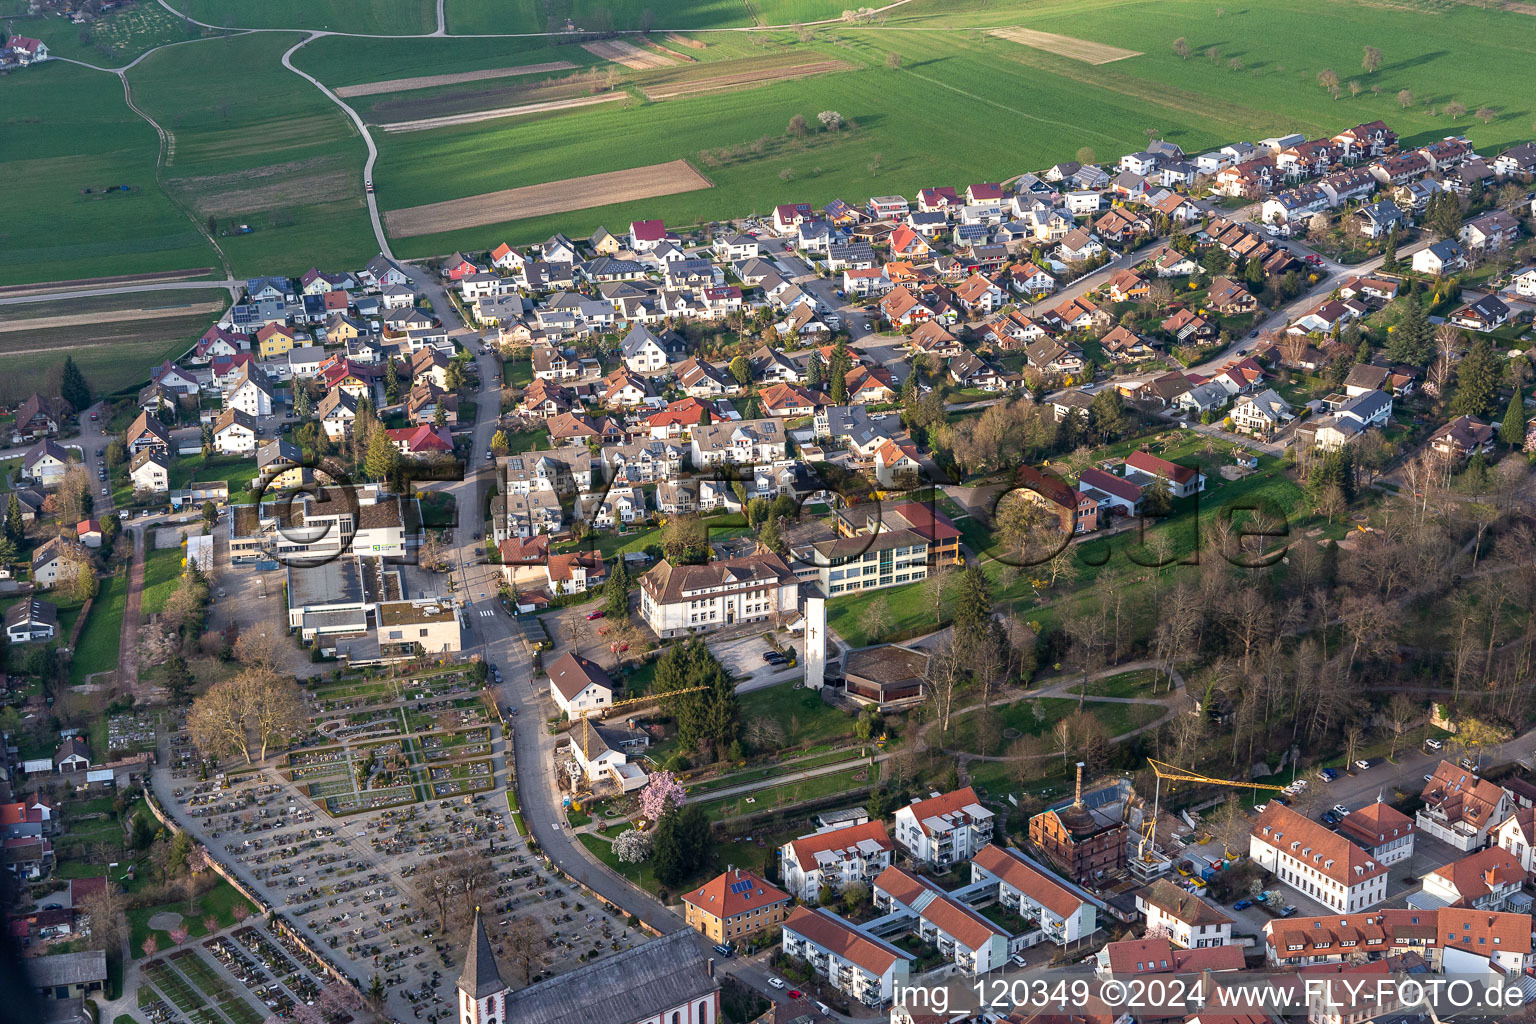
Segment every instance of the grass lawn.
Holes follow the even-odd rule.
[[[846,769],[789,783],[766,787],[744,796],[736,796],[700,803],[713,819],[720,820],[750,814],[842,793],[854,793],[870,787],[871,769],[866,763]]]
[[[243,905],[254,911],[248,902],[228,883],[220,880],[215,886],[200,896],[190,914],[186,900],[178,900],[165,904],[128,910],[127,915],[131,931],[130,946],[136,959],[140,956],[143,940],[152,932],[156,937],[162,952],[175,948],[168,932],[150,929],[148,921],[158,913],[166,910],[183,915],[182,926],[187,928],[192,938],[199,938],[209,934],[201,920],[210,914],[215,917],[221,929],[235,924],[234,910],[237,905]]]
[[[144,587],[141,596],[143,613],[147,616],[161,611],[181,576],[186,549],[179,546],[174,548],[149,550],[146,555]]]
[[[983,750],[977,736],[980,710],[954,717],[944,741],[946,747],[990,755],[1004,754],[1012,740],[1003,736],[1001,731],[1016,730],[1020,733],[1039,736],[1047,735],[1056,722],[1077,713],[1078,701],[1066,698],[1027,698],[1008,705],[996,705],[992,712],[1000,730],[999,735]],[[1164,708],[1154,705],[1085,702],[1084,709],[1102,724],[1109,737],[1113,738],[1157,720],[1164,714]]]
[[[1091,681],[1087,685],[1087,695],[1121,698],[1151,696],[1154,686],[1165,686],[1165,680],[1162,674],[1154,670],[1147,669],[1122,673]],[[1081,688],[1075,685],[1071,690],[1074,694]]]
[[[6,244],[0,247],[0,283],[9,284],[157,271],[217,267],[216,256],[192,223],[156,185],[155,166],[158,143],[154,129],[124,106],[122,85],[112,76],[61,61],[52,61],[5,79],[8,115],[0,119],[0,178],[8,182]],[[8,377],[20,377],[33,368],[6,358]],[[127,184],[130,191],[105,193],[106,186]],[[152,361],[138,355],[139,377]]]
[[[179,457],[170,462],[170,485],[173,490],[187,486],[194,481],[202,482],[223,481],[228,483],[232,500],[238,500],[240,492],[248,490],[251,482],[259,475],[259,469],[255,459],[236,455],[211,455],[207,457],[199,454]]]
[[[899,635],[913,636],[940,628],[949,618],[952,588],[947,589],[936,616],[932,586],[925,581],[912,583],[833,598],[827,602],[828,626],[852,647],[863,647]],[[884,602],[890,612],[888,629],[878,635],[872,635],[865,629],[864,618],[869,607],[876,602]]]
[[[102,581],[100,590],[92,605],[87,622],[81,633],[70,667],[71,685],[80,685],[93,673],[111,670],[118,664],[123,620],[126,605],[127,575],[118,574]]]
[[[232,4],[225,0],[183,0],[176,7],[195,20],[227,28],[296,28],[365,32],[385,35],[427,33],[436,28],[435,9],[431,0],[264,0],[259,4]]]
[[[823,703],[815,692],[788,682],[741,695],[739,699],[741,720],[763,717],[775,721],[783,731],[787,748],[853,738],[854,718]]]
[[[662,888],[656,879],[650,862],[646,861],[639,864],[622,864],[614,854],[609,841],[589,833],[583,833],[576,836],[582,844],[609,868],[651,893],[656,893]],[[703,883],[719,872],[713,860],[692,877],[684,880],[674,891],[684,892]]]

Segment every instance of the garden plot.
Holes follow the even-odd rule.
[[[990,34],[1009,41],[1093,65],[1102,65],[1142,55],[1142,51],[1137,51],[1058,34],[1016,27],[992,29]]]
[[[626,42],[612,40],[583,43],[581,47],[595,56],[621,64],[632,69],[641,70],[665,67],[678,63],[678,59],[656,52],[640,48]]]

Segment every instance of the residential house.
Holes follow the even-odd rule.
[[[682,894],[686,923],[714,943],[736,943],[746,941],[781,924],[792,907],[792,896],[748,871],[733,867],[700,887]]]
[[[1511,308],[1494,295],[1490,293],[1452,312],[1447,319],[1454,325],[1482,333],[1486,333],[1496,329],[1509,321],[1511,317]]]
[[[31,565],[33,583],[40,589],[51,589],[65,574],[70,564],[75,551],[75,546],[60,536],[48,540],[33,551]]]
[[[599,665],[568,651],[551,664],[548,670],[550,694],[563,715],[572,720],[595,715],[601,718],[613,701],[614,687],[605,670]]]
[[[264,417],[272,415],[274,407],[274,391],[265,373],[249,364],[241,367],[225,389],[225,407],[239,410],[253,417]]]
[[[1430,449],[1445,459],[1458,463],[1463,462],[1473,454],[1488,454],[1493,450],[1497,438],[1494,426],[1475,417],[1462,415],[1436,429],[1428,438]]]
[[[1458,237],[1465,249],[1476,252],[1494,252],[1504,249],[1519,238],[1521,228],[1519,220],[1504,210],[1493,210],[1474,217],[1465,223],[1458,233]]]
[[[127,451],[132,455],[149,448],[155,448],[168,453],[171,447],[171,439],[168,431],[156,416],[147,412],[141,412],[130,425],[124,435]]]
[[[1229,414],[1235,430],[1262,438],[1268,438],[1277,430],[1296,417],[1288,402],[1271,387],[1257,393],[1240,395]]]
[[[147,449],[132,457],[130,461],[129,477],[135,491],[141,491],[158,494],[169,492],[169,459],[167,455],[154,449]]]
[[[1146,917],[1146,938],[1165,938],[1174,945],[1186,949],[1199,949],[1229,945],[1232,940],[1233,919],[1196,894],[1185,890],[1166,878],[1159,878],[1136,894],[1136,907]]]
[[[213,427],[213,441],[214,449],[221,454],[252,454],[256,449],[257,427],[254,419],[242,410],[235,408],[227,408],[221,412]]]
[[[894,866],[885,870],[874,882],[872,896],[876,909],[901,915],[903,924],[910,923],[918,940],[932,945],[962,973],[975,976],[988,973],[1005,965],[1013,937],[999,925],[961,901],[952,897],[930,880]]]
[[[1495,783],[1479,778],[1476,773],[1442,759],[1426,783],[1421,795],[1424,805],[1416,814],[1415,821],[1419,830],[1465,853],[1485,846],[1493,830],[1508,817],[1513,807],[1513,800],[1508,792]]]
[[[11,644],[18,644],[51,640],[57,635],[58,627],[57,605],[34,596],[22,598],[6,610],[4,617],[6,637]]]
[[[1422,889],[1424,896],[1434,898],[1436,910],[1440,905],[1498,912],[1517,909],[1511,905],[1511,897],[1520,894],[1529,875],[1516,857],[1500,846],[1494,845],[1444,865],[1423,876]],[[1410,906],[1414,898],[1410,895]]]
[[[1496,828],[1493,841],[1497,847],[1508,852],[1528,875],[1536,869],[1536,807],[1517,807]]]
[[[330,441],[337,442],[350,434],[351,426],[357,415],[357,399],[349,392],[338,388],[328,392],[315,407],[314,413]]]
[[[1064,262],[1071,263],[1085,262],[1103,254],[1105,250],[1101,242],[1086,228],[1078,228],[1066,235],[1057,246],[1056,253]]]
[[[67,450],[48,438],[44,438],[28,449],[22,459],[21,472],[22,477],[46,488],[62,481],[74,459]]]
[[[1205,476],[1193,469],[1169,461],[1143,450],[1137,450],[1125,459],[1125,478],[1145,485],[1159,479],[1166,481],[1173,498],[1187,498],[1204,489],[1206,483]]]
[[[1363,236],[1370,239],[1384,238],[1396,231],[1406,230],[1411,224],[1411,219],[1396,203],[1389,199],[1382,199],[1358,209],[1353,215]]]
[[[1411,266],[1414,271],[1439,276],[1465,268],[1467,264],[1465,254],[1460,245],[1450,239],[1431,244],[1431,245],[1414,253],[1411,259]]]
[[[1390,866],[1410,858],[1414,848],[1415,825],[1411,819],[1379,799],[1373,803],[1354,810],[1344,817],[1337,827],[1337,831],[1369,854],[1376,862]]]

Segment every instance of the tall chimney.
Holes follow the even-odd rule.
[[[708,977],[713,978],[714,976],[714,967],[715,961],[712,957],[707,959],[707,971]]]
[[[1076,763],[1075,805],[1081,806],[1082,801],[1083,775],[1084,763],[1080,761]]]

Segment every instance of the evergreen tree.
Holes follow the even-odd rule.
[[[1397,231],[1395,227],[1389,231],[1384,247],[1382,269],[1388,272],[1392,272],[1398,270],[1397,241]]]
[[[744,387],[751,383],[751,371],[749,361],[743,356],[735,356],[728,365],[728,370],[739,385]]]
[[[186,660],[180,653],[175,653],[166,663],[165,682],[173,702],[178,704],[184,701],[190,692],[194,680]]]
[[[1526,421],[1523,402],[1523,389],[1517,385],[1502,421],[1500,431],[1501,440],[1513,448],[1517,448],[1523,445],[1526,435]]]
[[[62,372],[60,393],[77,414],[91,405],[91,390],[83,374],[71,357],[67,357]]]
[[[1403,312],[1389,337],[1387,348],[1388,358],[1396,363],[1403,363],[1421,367],[1427,365],[1434,351],[1433,329],[1428,320],[1426,312],[1417,297],[1409,296],[1405,301]]]
[[[1261,260],[1256,256],[1250,258],[1245,265],[1244,279],[1250,290],[1255,291],[1262,289],[1265,279],[1265,274]]]
[[[1141,503],[1142,514],[1151,517],[1161,517],[1170,515],[1172,511],[1172,492],[1168,480],[1162,476],[1158,476],[1144,488]]]
[[[658,881],[671,886],[688,874],[681,866],[686,857],[678,830],[678,810],[676,804],[669,804],[659,820],[652,838],[651,864]]]
[[[445,408],[441,402],[435,408],[432,420],[434,428],[441,429],[447,426],[447,418]]]
[[[827,372],[830,396],[835,404],[841,405],[846,403],[847,399],[846,377],[852,368],[852,360],[845,342],[839,338],[830,357]]]
[[[395,447],[382,424],[376,424],[368,440],[364,468],[370,478],[377,481],[383,481],[393,473],[398,464],[399,452]]]
[[[781,556],[787,552],[787,546],[782,537],[780,516],[774,515],[767,520],[758,534],[758,540],[761,545]]]
[[[397,404],[400,400],[400,381],[398,369],[395,360],[389,358],[386,362],[386,383],[385,388],[386,400],[390,405]]]
[[[293,410],[296,416],[301,419],[307,419],[312,415],[313,403],[308,387],[303,382],[296,382],[293,389]]]
[[[3,527],[4,535],[18,545],[24,539],[25,527],[17,495],[13,492],[9,497]]]
[[[465,373],[464,362],[458,358],[450,361],[445,372],[445,383],[448,390],[456,391],[462,389],[465,384]]]
[[[1329,488],[1337,486],[1347,501],[1353,501],[1356,494],[1352,455],[1347,446],[1326,452],[1310,471],[1307,483],[1308,497],[1315,503]]]
[[[824,372],[819,352],[813,351],[808,361],[806,369],[805,385],[809,390],[816,391],[821,390],[824,382]]]
[[[1466,357],[1457,364],[1455,375],[1456,382],[1451,404],[1452,414],[1486,417],[1493,408],[1499,383],[1500,365],[1485,339],[1480,338],[1473,344]]]
[[[973,564],[961,573],[955,593],[954,616],[954,627],[957,639],[975,640],[981,638],[989,628],[992,611],[992,598],[990,585],[981,569]]]
[[[604,610],[608,616],[616,618],[627,618],[629,592],[631,583],[627,567],[622,556],[619,556],[613,566],[608,580],[604,586]]]
[[[1117,440],[1125,433],[1128,425],[1122,397],[1117,388],[1109,387],[1100,391],[1092,400],[1089,411],[1089,427],[1105,443]]]

